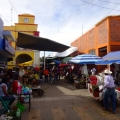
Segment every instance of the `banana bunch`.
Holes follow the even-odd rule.
[[[34,76],[37,81],[39,78],[38,74],[35,74]]]

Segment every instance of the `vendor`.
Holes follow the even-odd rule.
[[[91,70],[92,75],[95,75],[96,71],[95,67],[94,69],[93,67]]]
[[[3,100],[9,100],[10,101],[9,104],[10,105],[15,101],[15,97],[13,95],[9,95],[8,92],[7,81],[8,83],[7,79],[2,78],[1,82],[0,83],[0,96],[1,96]]]

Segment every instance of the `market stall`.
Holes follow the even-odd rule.
[[[91,95],[96,99],[102,100],[103,98],[103,92],[104,91],[100,92],[102,88],[103,90],[104,80],[104,74],[102,73],[98,73],[100,74],[90,76],[90,82],[88,84],[88,90]],[[120,86],[116,86],[115,89],[117,100],[120,100]]]

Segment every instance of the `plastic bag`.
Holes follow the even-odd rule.
[[[20,109],[20,112],[24,112],[22,111],[26,110],[26,108],[22,103],[18,102],[17,102],[16,106],[18,106],[16,107]]]

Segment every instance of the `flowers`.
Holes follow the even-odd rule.
[[[96,85],[97,83],[97,77],[95,75],[91,75],[93,76],[90,76],[90,82],[92,85]]]

